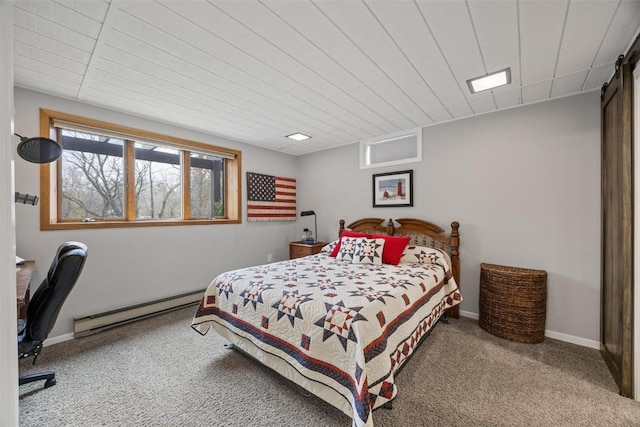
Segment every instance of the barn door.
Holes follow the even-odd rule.
[[[615,75],[608,85],[603,86],[601,101],[602,177],[602,268],[601,287],[601,352],[617,384],[622,395],[632,397],[633,391],[633,205],[633,148],[632,123],[633,77],[632,72],[637,56],[638,40],[626,57],[621,56],[616,63]]]

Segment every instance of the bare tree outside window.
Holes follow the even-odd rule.
[[[62,202],[62,218],[67,219],[111,219],[124,217],[125,184],[126,178],[124,158],[125,140],[111,137],[63,129],[62,134],[63,143],[62,174],[63,197]],[[135,220],[155,220],[178,219],[182,218],[181,189],[181,150],[157,144],[135,142],[134,182]],[[191,218],[211,219],[224,214],[223,196],[224,192],[224,159],[203,153],[190,152]]]
[[[62,218],[67,219],[102,218],[122,218],[124,209],[124,182],[125,178],[123,158],[123,140],[97,135],[67,130],[62,130],[63,153],[62,160]]]
[[[39,172],[42,189],[40,230],[195,225],[204,225],[241,222],[240,184],[241,180],[241,151],[200,142],[48,110],[40,109],[42,133],[56,138],[63,148],[63,154],[58,161],[42,165]]]
[[[224,206],[223,199],[224,189],[223,184],[224,168],[224,160],[218,157],[199,153],[191,153],[190,158],[190,172],[191,218],[213,218],[224,215]]]
[[[135,143],[136,158],[135,163],[135,183],[136,193],[135,202],[136,219],[140,220],[153,219],[181,219],[181,180],[180,151],[176,149],[141,143]]]

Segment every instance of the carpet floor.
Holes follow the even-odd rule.
[[[351,426],[351,418],[237,351],[224,349],[225,340],[213,333],[201,336],[189,327],[195,308],[186,308],[90,336],[46,347],[33,367],[30,359],[20,361],[20,373],[55,370],[58,384],[45,390],[42,382],[20,386],[20,426],[213,426],[318,427]],[[598,351],[550,339],[535,345],[513,343],[493,336],[480,329],[474,319],[462,318],[438,325],[396,380],[399,391],[392,410],[379,409],[373,413],[375,427],[435,426],[640,426],[640,402],[621,397]]]

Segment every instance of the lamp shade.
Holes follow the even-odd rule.
[[[18,155],[23,159],[29,162],[42,164],[55,161],[61,157],[62,153],[62,146],[50,138],[38,137],[29,138],[14,134],[22,139],[17,148]]]

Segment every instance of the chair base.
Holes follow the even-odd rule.
[[[19,385],[21,385],[41,380],[46,380],[43,388],[48,388],[56,384],[55,372],[51,371],[45,371],[43,372],[24,375],[19,377]]]

